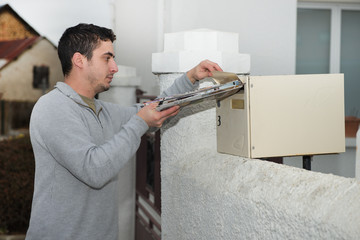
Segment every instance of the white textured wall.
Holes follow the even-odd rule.
[[[331,175],[313,172],[260,160],[250,159],[216,153],[215,111],[210,104],[206,106],[202,103],[193,107],[184,108],[179,117],[172,119],[162,132],[161,150],[162,154],[162,239],[297,239],[358,239],[360,235],[360,186],[358,180]],[[180,74],[164,74],[159,76],[161,89],[165,89]]]
[[[207,149],[198,149],[178,159],[172,159],[172,166],[175,171],[163,174],[165,180],[172,184],[164,184],[163,192],[162,219],[163,239],[271,239],[359,239],[360,233],[360,185],[358,180],[317,173],[259,160],[253,160],[227,155],[207,153]]]
[[[176,156],[184,154],[184,152],[192,151],[204,147],[216,153],[216,128],[215,113],[216,115],[215,106],[215,101],[210,101],[185,107],[181,109],[180,113],[161,129],[162,133],[161,142],[162,146],[167,146],[161,148],[162,167],[169,162],[167,159],[174,159]],[[173,82],[176,78],[181,76],[181,74],[164,74],[158,75],[161,91],[167,89]],[[214,84],[209,80],[207,79],[200,82],[200,87],[208,86]]]

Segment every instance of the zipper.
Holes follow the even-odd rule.
[[[102,111],[102,106],[99,110],[97,114],[88,106],[81,103],[74,101],[81,106],[85,107],[88,111],[90,111],[97,121],[103,130],[103,126],[99,116],[101,111]]]
[[[102,107],[101,107],[98,112],[97,116],[98,122],[99,120],[100,125],[102,128],[103,130],[103,126],[99,116],[101,111],[102,111]]]

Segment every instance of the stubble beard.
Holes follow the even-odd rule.
[[[110,85],[108,86],[107,86],[103,84],[99,84],[96,88],[95,90],[97,94],[98,93],[105,92],[109,90],[110,89]]]
[[[96,94],[107,91],[109,90],[111,86],[110,83],[108,85],[104,83],[100,82],[99,82],[95,79],[91,79],[90,77],[90,81],[93,86],[95,85],[94,89]]]

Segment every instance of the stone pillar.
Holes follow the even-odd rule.
[[[238,53],[238,33],[221,32],[204,29],[191,31],[165,34],[164,43],[164,52],[160,53],[154,53],[152,57],[152,71],[158,76],[161,92],[171,85],[176,78],[198,64],[202,60],[208,59],[219,64],[224,71],[240,74],[250,73],[250,56],[247,54],[242,54]],[[216,132],[215,101],[209,101],[198,104],[184,107],[178,115],[162,128],[161,145],[161,161],[162,223],[170,221],[171,217],[172,199],[176,197],[172,188],[172,182],[175,176],[181,174],[181,169],[176,168],[188,153],[202,154],[202,152],[216,152]],[[200,81],[200,87],[208,86],[213,84],[210,78]],[[168,224],[162,226],[162,236],[166,239],[172,239],[167,234],[167,228]],[[186,159],[190,164],[194,163],[198,159]]]
[[[119,180],[119,240],[126,239],[134,239],[135,233],[135,178],[136,180],[135,171],[135,158],[133,158],[122,168],[118,176]],[[135,93],[136,87],[140,86],[141,81],[140,77],[136,76],[136,68],[118,65],[119,71],[115,74],[109,90],[98,95],[100,100],[101,100],[118,104],[122,106],[130,106],[136,103],[136,97]]]
[[[136,98],[135,91],[137,87],[141,85],[141,78],[136,75],[136,68],[121,65],[117,65],[119,70],[115,75],[111,83],[111,88],[107,91],[98,95],[100,100],[114,103],[118,104],[122,106],[130,106],[136,103]]]

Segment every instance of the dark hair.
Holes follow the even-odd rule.
[[[116,36],[112,30],[107,28],[101,27],[91,24],[84,24],[82,23],[75,26],[66,29],[59,41],[58,48],[58,55],[61,62],[63,74],[66,76],[69,74],[72,68],[72,63],[71,59],[76,52],[78,52],[86,57],[90,60],[92,57],[93,51],[99,46],[100,40],[104,41],[108,41],[115,42]]]

